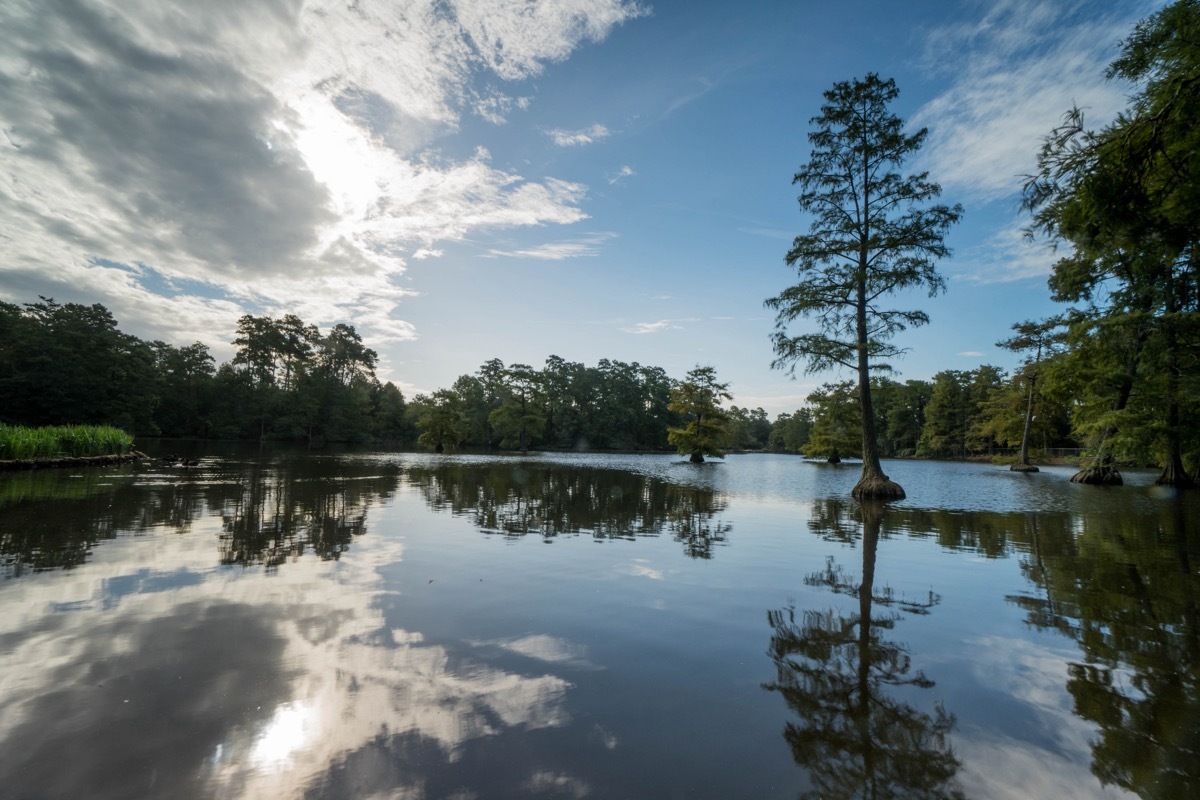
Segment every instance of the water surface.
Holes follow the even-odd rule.
[[[1139,472],[1119,489],[1070,485],[1066,469],[1023,475],[986,465],[886,462],[910,498],[881,510],[848,500],[858,470],[766,454],[699,466],[661,455],[434,456],[378,453],[318,454],[212,446],[191,469],[150,461],[129,467],[0,475],[0,782],[5,797],[393,798],[1200,797],[1198,498],[1164,496]]]

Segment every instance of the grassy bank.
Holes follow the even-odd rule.
[[[68,425],[33,428],[0,424],[0,460],[21,460],[100,456],[123,454],[131,450],[134,437],[120,429],[109,426]]]

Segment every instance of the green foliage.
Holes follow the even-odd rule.
[[[540,374],[528,365],[514,364],[504,371],[502,380],[500,405],[489,414],[488,421],[501,438],[501,446],[525,451],[535,439],[541,435],[546,419],[543,409],[545,400],[541,385]]]
[[[1110,377],[1080,383],[1086,409],[1078,418],[1080,433],[1088,433],[1096,459],[1135,442],[1147,442],[1164,469],[1160,482],[1183,487],[1192,483],[1183,476],[1185,461],[1199,459],[1195,392],[1200,366],[1200,242],[1200,100],[1200,1],[1178,0],[1142,21],[1123,45],[1122,54],[1110,67],[1109,76],[1128,80],[1137,87],[1125,112],[1099,131],[1086,129],[1082,111],[1072,108],[1047,139],[1039,155],[1037,172],[1025,184],[1025,205],[1033,214],[1032,230],[1067,246],[1068,252],[1055,266],[1049,283],[1056,300],[1081,304],[1070,317],[1072,340],[1088,349],[1083,332],[1100,330],[1121,345],[1116,353],[1093,352]]]
[[[715,367],[697,367],[687,373],[685,380],[672,390],[669,409],[683,416],[684,422],[682,426],[669,428],[668,442],[676,447],[680,454],[690,455],[692,461],[699,464],[706,455],[722,458],[729,441],[729,413],[720,407],[721,401],[731,399],[728,389],[728,384],[717,382]]]
[[[881,304],[885,298],[907,289],[926,288],[932,297],[943,289],[944,281],[935,271],[934,262],[950,254],[943,237],[961,216],[961,206],[924,205],[942,192],[924,173],[902,176],[893,170],[924,145],[927,129],[905,134],[903,121],[887,108],[898,95],[894,80],[883,81],[873,72],[861,81],[839,82],[826,92],[821,115],[810,120],[816,127],[808,137],[813,146],[810,162],[795,175],[793,183],[802,187],[798,205],[813,218],[808,234],[798,235],[785,261],[797,270],[799,282],[765,303],[777,312],[774,366],[791,369],[800,361],[813,373],[841,366],[856,370],[902,352],[886,340],[908,326],[928,322],[925,312],[890,309]],[[820,333],[788,336],[786,326],[801,317],[816,318]]]
[[[159,401],[154,349],[149,344],[119,331],[110,312],[101,305],[60,304],[44,296],[38,303],[27,303],[22,307],[0,302],[0,420],[36,426],[70,424],[114,425],[140,432],[155,433],[154,413]]]
[[[792,413],[784,412],[778,415],[771,428],[768,445],[773,452],[803,453],[809,440],[813,424],[813,417],[812,410],[808,408],[801,408]]]
[[[758,408],[752,410],[734,405],[729,410],[729,448],[736,450],[761,450],[767,447],[771,435],[772,427],[765,410]]]
[[[805,455],[812,458],[860,456],[862,445],[862,427],[857,388],[852,380],[835,383],[826,383],[805,398],[812,406],[813,423],[809,441],[805,449]]]
[[[932,393],[932,385],[929,381],[911,380],[901,383],[885,378],[872,379],[872,392],[877,431],[879,431],[879,446],[881,455],[897,457],[910,457],[915,455],[925,419],[925,410]]]
[[[996,367],[984,365],[973,371],[946,370],[935,374],[931,395],[925,410],[925,424],[917,447],[919,456],[946,458],[963,458],[973,453],[988,452],[995,446],[994,440],[977,425],[983,405],[993,391],[1001,386],[1002,374]]]
[[[418,396],[413,403],[419,410],[419,419],[418,424],[422,431],[417,441],[421,445],[441,452],[447,446],[458,447],[466,437],[467,420],[458,395],[451,390],[442,389],[435,392],[432,397]]]
[[[0,424],[0,460],[24,460],[67,457],[79,457],[123,454],[129,452],[133,443],[133,437],[125,431],[109,426],[89,426],[83,425],[49,426],[35,428]]]

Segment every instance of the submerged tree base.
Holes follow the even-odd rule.
[[[703,454],[699,453],[692,453],[689,459],[690,463],[698,464],[700,463],[704,463],[705,461]]]
[[[1039,472],[1039,468],[1026,462],[1010,465],[1010,471],[1021,472]]]
[[[1106,464],[1087,467],[1078,472],[1070,478],[1070,482],[1082,484],[1094,485],[1115,486],[1123,485],[1123,479],[1119,472],[1114,466]]]
[[[850,493],[856,500],[875,500],[882,501],[901,500],[905,498],[906,494],[900,485],[892,481],[885,475],[863,475]]]
[[[1169,462],[1155,482],[1156,486],[1166,486],[1181,489],[1190,489],[1198,487],[1196,481],[1184,471],[1181,465],[1176,465],[1168,461]]]

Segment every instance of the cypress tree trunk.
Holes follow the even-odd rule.
[[[860,500],[897,500],[906,498],[904,490],[884,473],[880,464],[869,379],[868,335],[866,317],[866,284],[864,263],[857,284],[857,295],[858,383],[862,421],[862,455],[863,463],[861,476],[851,493],[854,498]],[[865,263],[865,251],[862,258]]]
[[[1070,482],[1083,484],[1116,486],[1123,485],[1123,479],[1113,462],[1112,456],[1109,452],[1108,440],[1117,432],[1110,428],[1097,435],[1094,444],[1097,453],[1090,464],[1082,469],[1070,478]],[[1137,366],[1137,357],[1134,356],[1122,381],[1114,407],[1114,411],[1120,411],[1125,408],[1131,395]],[[1143,333],[1138,342],[1139,352],[1141,343],[1146,338]]]
[[[1177,339],[1174,323],[1174,313],[1177,309],[1172,297],[1167,304],[1167,319],[1163,321],[1167,352],[1167,389],[1168,397],[1167,420],[1167,430],[1168,450],[1163,470],[1156,481],[1156,485],[1178,488],[1192,488],[1196,486],[1183,468],[1180,423],[1179,382],[1180,370]]]
[[[1010,467],[1010,471],[1029,472],[1039,472],[1038,468],[1029,464],[1028,448],[1031,426],[1034,395],[1036,378],[1032,373],[1029,378],[1029,388],[1027,406],[1020,455],[1017,463]]]

